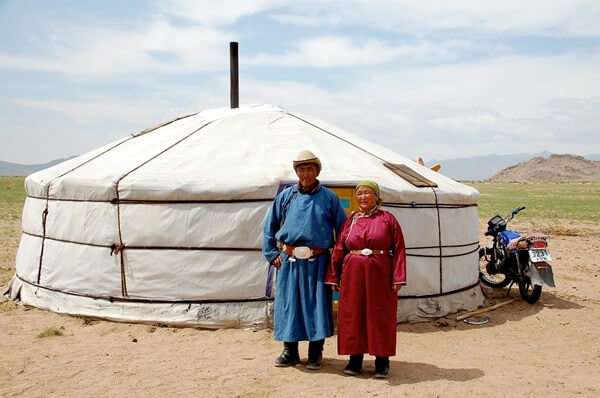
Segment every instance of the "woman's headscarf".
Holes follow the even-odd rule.
[[[359,187],[364,186],[369,188],[375,193],[377,200],[376,205],[377,207],[381,207],[383,200],[381,199],[379,186],[376,182],[368,180],[363,180],[358,183],[355,188],[357,190]]]

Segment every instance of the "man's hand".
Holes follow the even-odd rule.
[[[400,284],[393,284],[392,288],[395,293],[396,293],[401,289],[402,285]]]
[[[338,292],[342,289],[341,288],[340,285],[336,284],[332,284],[332,290]]]
[[[281,256],[278,256],[274,261],[273,259],[272,265],[277,269],[279,269],[280,268],[282,263]]]

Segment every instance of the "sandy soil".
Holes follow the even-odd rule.
[[[398,327],[398,354],[391,361],[391,377],[387,380],[374,380],[372,357],[367,360],[363,376],[351,377],[341,374],[347,358],[336,355],[336,337],[326,340],[324,367],[319,371],[307,371],[305,367],[275,368],[273,362],[282,347],[272,339],[271,330],[207,330],[166,328],[134,324],[123,324],[65,316],[4,302],[0,306],[0,396],[161,396],[174,394],[188,396],[415,396],[423,397],[454,396],[600,396],[600,293],[597,286],[600,281],[600,225],[587,224],[584,229],[593,236],[553,236],[550,242],[557,288],[544,290],[541,300],[533,305],[519,301],[488,313],[492,321],[486,325],[474,326],[454,321],[457,313],[429,323],[403,324]],[[60,327],[64,335],[44,338],[36,336],[50,326]],[[505,300],[505,291],[496,291],[486,299],[485,306]],[[508,297],[518,297],[518,289],[513,288]],[[304,362],[306,358],[306,344],[301,344]],[[566,231],[578,230],[576,226],[569,225]]]

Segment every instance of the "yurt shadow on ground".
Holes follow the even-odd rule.
[[[23,232],[17,256],[16,273],[5,294],[28,304],[57,312],[126,321],[209,327],[269,326],[272,316],[273,278],[261,251],[261,223],[281,185],[296,178],[290,163],[301,149],[311,149],[324,163],[320,181],[338,193],[348,211],[352,208],[352,186],[357,180],[370,179],[380,183],[385,209],[395,214],[403,228],[407,249],[407,286],[400,291],[398,321],[415,321],[475,308],[484,301],[478,285],[478,192],[393,152],[313,118],[264,104],[233,109],[215,109],[183,117],[119,140],[91,152],[29,176],[26,180],[27,197],[23,212]]]

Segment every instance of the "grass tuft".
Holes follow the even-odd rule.
[[[11,313],[15,312],[17,310],[18,306],[14,301],[8,300],[1,303],[0,304],[0,313],[8,314]]]
[[[37,335],[38,338],[43,338],[55,336],[62,336],[63,334],[62,330],[58,328],[54,327],[49,327],[42,332]]]

